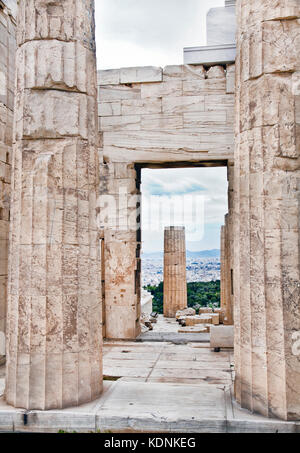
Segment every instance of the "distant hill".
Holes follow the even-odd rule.
[[[187,258],[219,258],[220,256],[220,250],[218,249],[214,249],[210,250],[196,251],[190,252],[192,251],[187,251]],[[162,259],[163,257],[163,252],[154,252],[150,253],[144,253],[142,254],[142,258],[153,259]]]

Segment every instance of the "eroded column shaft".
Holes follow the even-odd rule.
[[[237,0],[238,29],[236,73],[237,79],[236,89],[237,93],[236,106],[237,117],[235,167],[235,280],[235,337],[236,399],[243,407],[267,416],[274,416],[288,420],[300,420],[300,371],[299,350],[300,328],[300,251],[299,247],[300,115],[300,61],[299,56],[300,38],[300,6],[297,0],[259,1]]]
[[[185,227],[170,227],[165,228],[164,239],[164,298],[163,302],[164,314],[165,317],[174,318],[178,310],[186,309],[187,305],[187,292],[186,269],[186,252],[185,231]]]
[[[94,0],[66,0],[62,2],[39,0],[23,0],[19,3],[16,93],[14,133],[9,276],[6,393],[6,401],[13,406],[29,409],[51,409],[77,405],[90,401],[99,396],[102,390],[100,268],[98,235],[96,221],[96,188],[98,184],[96,89],[96,67],[94,29]]]

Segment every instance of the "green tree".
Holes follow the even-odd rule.
[[[206,282],[196,282],[188,283],[187,285],[188,307],[195,308],[197,311],[199,307],[204,307],[208,306],[213,307],[220,307],[220,280],[216,281]],[[150,285],[143,287],[154,296],[153,301],[153,311],[163,315],[163,281],[159,285],[155,286]]]

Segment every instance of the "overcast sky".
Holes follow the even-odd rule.
[[[210,8],[224,6],[224,0],[96,0],[96,32],[98,69],[104,69],[135,66],[164,66],[172,64],[183,64],[183,47],[206,45],[206,14]],[[220,228],[224,221],[224,216],[227,211],[227,181],[225,168],[173,170],[143,170],[142,184],[143,200],[143,252],[163,251],[163,224],[173,222],[166,217],[174,196],[176,207],[184,205],[185,211],[184,223],[187,229],[187,248],[194,251],[220,247]],[[196,204],[196,222],[194,217]],[[181,220],[174,220],[179,225]],[[164,218],[160,219],[163,211]]]
[[[224,166],[220,168],[199,168],[165,169],[151,170],[146,168],[142,172],[142,216],[143,252],[163,251],[163,236],[164,226],[185,226],[186,230],[187,249],[193,251],[220,249],[220,228],[224,223],[224,217],[228,210],[228,196],[227,170]]]
[[[224,0],[95,0],[96,8],[96,32],[98,69],[105,69],[123,67],[152,65],[157,66],[165,66],[171,64],[183,64],[183,47],[206,45],[206,12],[213,7],[224,6]]]

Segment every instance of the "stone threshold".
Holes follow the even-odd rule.
[[[88,432],[137,433],[141,432],[154,433],[283,433],[300,433],[300,422],[287,422],[274,419],[268,419],[238,408],[232,398],[232,390],[229,386],[215,385],[186,385],[180,384],[140,382],[121,379],[115,382],[104,381],[104,393],[101,398],[94,402],[75,408],[47,411],[27,411],[10,407],[0,397],[0,432],[29,432],[56,433],[62,430],[66,432]]]

